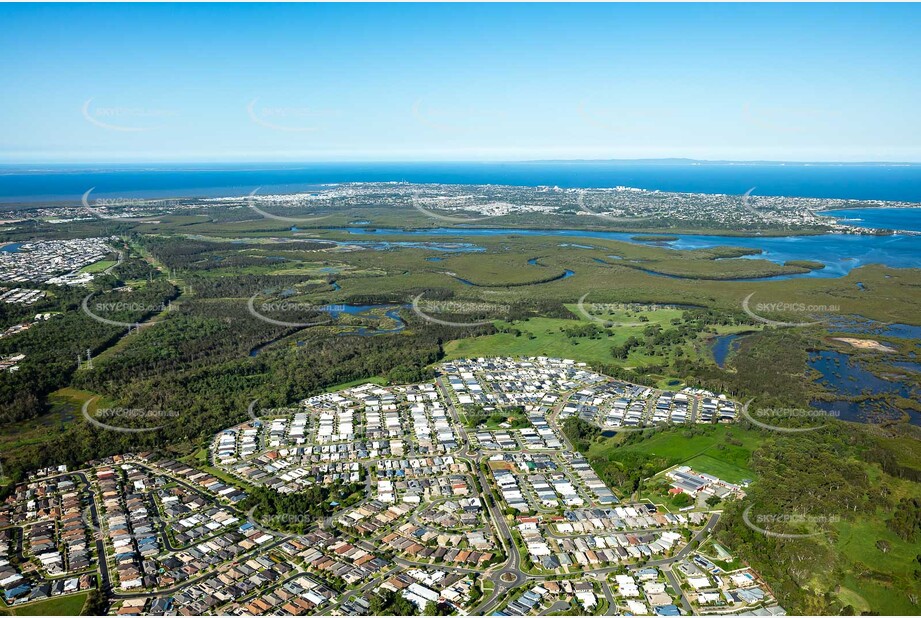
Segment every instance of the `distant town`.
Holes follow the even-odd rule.
[[[320,211],[324,214],[375,208],[390,212],[403,211],[424,212],[454,223],[489,221],[493,224],[502,224],[503,220],[521,223],[521,216],[549,218],[542,220],[549,224],[566,216],[569,225],[617,225],[630,227],[667,222],[670,227],[693,229],[781,229],[789,231],[831,231],[841,233],[877,233],[847,220],[823,215],[823,211],[853,208],[889,207],[896,208],[919,206],[910,202],[769,196],[758,195],[755,189],[739,195],[657,191],[621,186],[609,188],[579,188],[444,184],[413,184],[402,182],[353,182],[321,185],[309,192],[274,194],[266,191],[232,197],[174,197],[169,199],[103,198],[32,207],[22,204],[12,217],[0,223],[13,227],[26,221],[41,221],[51,224],[65,224],[109,218],[140,219],[168,215],[209,216],[218,211],[224,215],[254,207],[283,216],[301,216],[304,209]]]

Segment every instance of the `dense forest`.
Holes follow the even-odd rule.
[[[191,452],[205,438],[245,417],[247,403],[256,397],[270,406],[283,406],[335,385],[377,375],[401,384],[431,378],[429,366],[443,357],[442,343],[455,337],[493,332],[491,325],[461,329],[432,324],[404,311],[408,328],[397,337],[339,335],[329,329],[305,329],[296,333],[300,346],[281,341],[250,357],[250,350],[294,331],[261,322],[246,311],[246,301],[216,300],[183,301],[159,324],[128,336],[117,355],[96,358],[93,368],[76,371],[76,353],[85,346],[86,336],[97,324],[109,336],[99,346],[115,341],[125,330],[101,325],[78,313],[71,313],[79,326],[62,321],[75,342],[74,356],[64,353],[59,361],[68,372],[50,372],[45,393],[71,382],[79,388],[98,393],[111,402],[128,407],[172,412],[161,429],[147,433],[129,434],[104,431],[82,422],[66,425],[63,433],[41,447],[25,446],[3,460],[8,475],[57,462],[75,464],[103,456],[131,450],[168,447],[179,453]],[[37,392],[31,413],[40,412],[47,404]],[[35,388],[8,391],[11,398],[18,393],[35,393]],[[55,359],[64,346],[60,345],[47,351]]]
[[[256,522],[274,530],[283,530],[301,534],[312,528],[316,521],[332,514],[336,509],[351,506],[364,498],[364,483],[345,484],[339,481],[330,485],[314,485],[302,491],[291,493],[281,493],[263,486],[254,487],[248,490],[247,497],[240,507],[248,512],[253,509],[253,517]]]
[[[840,528],[837,522],[869,522],[882,519],[907,540],[916,539],[919,513],[917,500],[897,500],[893,495],[894,486],[872,466],[860,460],[860,454],[873,446],[872,439],[858,427],[836,422],[817,431],[793,435],[776,433],[753,453],[750,466],[758,474],[758,482],[752,485],[746,501],[731,505],[721,523],[719,536],[772,583],[775,592],[795,613],[855,613],[855,608],[844,606],[834,597],[825,593],[823,581],[842,581],[849,570],[857,569],[860,576],[908,597],[911,603],[918,604],[921,587],[921,563],[904,579],[892,574],[892,569],[882,565],[886,540],[877,541],[879,562],[851,562],[835,548]],[[775,522],[763,526],[776,533],[813,536],[787,538],[762,534],[747,526],[742,515],[746,508],[759,515],[759,521]]]
[[[32,307],[29,313],[54,312],[53,316],[38,327],[32,328],[13,337],[0,339],[0,356],[19,353],[26,354],[19,370],[0,379],[0,421],[7,422],[29,419],[47,411],[46,395],[69,383],[78,368],[78,356],[85,361],[87,352],[93,355],[110,346],[127,332],[127,328],[109,324],[93,319],[80,309],[83,298],[74,289],[54,290],[47,301]],[[107,319],[129,323],[141,321],[156,312],[177,294],[177,289],[166,281],[156,281],[140,289],[118,294],[118,305],[114,311],[95,311]],[[94,294],[91,305],[108,303],[110,293]],[[6,324],[24,319],[19,308],[19,313],[2,316]]]
[[[810,381],[805,376],[809,348],[814,344],[809,335],[801,330],[770,328],[741,338],[739,349],[733,356],[734,371],[728,371],[704,360],[677,359],[675,363],[676,372],[689,384],[739,397],[756,398],[763,406],[806,405],[809,400]]]

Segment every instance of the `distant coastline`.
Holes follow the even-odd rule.
[[[297,193],[322,185],[349,182],[396,182],[579,188],[635,187],[652,191],[740,195],[754,187],[754,195],[909,202],[921,203],[921,164],[899,163],[828,163],[712,162],[672,159],[649,161],[568,161],[420,163],[198,164],[46,165],[0,164],[0,203],[73,202],[92,187],[96,196],[144,197],[228,197],[247,194],[259,186],[262,193]]]

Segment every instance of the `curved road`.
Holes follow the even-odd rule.
[[[559,577],[559,575],[534,575],[524,573],[521,568],[522,558],[509,526],[499,508],[500,503],[482,468],[490,453],[471,450],[470,439],[460,419],[443,378],[439,377],[436,381],[459,433],[461,447],[456,456],[466,461],[475,472],[480,488],[480,494],[507,558],[503,563],[484,570],[444,565],[438,568],[456,572],[478,574],[494,583],[494,589],[469,613],[473,615],[483,615],[492,610],[514,589],[530,581],[538,581]],[[133,599],[172,594],[213,576],[213,572],[209,571],[169,588],[152,591],[142,591],[133,593],[113,591],[102,535],[98,531],[95,538],[102,592],[112,599]],[[648,561],[641,565],[625,565],[631,570],[649,567],[667,567],[689,555],[713,530],[719,521],[722,512],[713,512],[706,524],[683,548],[672,557]],[[93,524],[99,531],[101,523],[95,493],[84,471],[75,471],[55,476],[78,477],[89,490],[91,498],[88,505]],[[622,570],[625,564],[603,568],[567,573],[566,578],[587,575],[603,575]],[[290,539],[288,534],[271,542],[239,555],[238,560],[273,548]],[[687,611],[690,607],[671,569],[663,569],[669,582],[681,595],[682,604]],[[608,582],[601,580],[602,591],[608,603],[608,615],[617,610]],[[430,567],[429,563],[418,563],[400,558],[394,558],[398,570],[419,566]],[[363,592],[369,591],[375,586],[376,579],[358,589]],[[199,488],[191,486],[183,480],[169,477],[197,493]],[[159,522],[161,537],[169,544],[163,522]],[[362,539],[357,543],[367,549],[377,550]],[[142,465],[152,473],[163,474]],[[559,602],[547,611],[554,610]]]
[[[440,376],[436,379],[436,383],[446,403],[449,413],[459,429],[462,447],[457,456],[466,460],[474,467],[481,486],[481,497],[485,502],[494,525],[507,552],[508,558],[502,565],[487,570],[482,574],[494,583],[494,590],[477,607],[471,610],[470,615],[483,615],[494,608],[498,600],[502,598],[511,590],[531,581],[537,581],[559,577],[555,575],[533,575],[523,573],[521,569],[521,555],[503,515],[498,510],[498,501],[480,465],[489,455],[481,452],[471,452],[470,441],[466,431],[460,420],[444,378]],[[641,565],[627,565],[627,569],[634,570],[647,567],[666,567],[684,558],[709,535],[718,523],[721,513],[715,511],[702,529],[697,532],[687,544],[672,557],[649,561]],[[605,575],[622,570],[624,565],[603,568],[565,574],[571,576],[595,574]],[[607,582],[602,582],[602,588],[609,605],[608,616],[616,612],[616,605]],[[550,414],[555,417],[563,406],[561,401]],[[477,573],[474,569],[455,568],[455,571]],[[413,566],[410,561],[396,560],[400,565]],[[682,603],[687,610],[690,606],[682,593]],[[564,443],[573,449],[568,440],[563,436]],[[508,582],[502,580],[503,575],[509,578]],[[666,573],[675,576],[666,569]],[[680,592],[680,587],[675,588]]]

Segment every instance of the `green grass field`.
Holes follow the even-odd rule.
[[[118,262],[114,260],[102,260],[81,268],[80,272],[91,273],[100,273],[109,268],[115,265]]]
[[[387,380],[385,378],[378,376],[374,376],[374,377],[359,379],[334,386],[326,389],[326,392],[335,392],[356,386],[359,386],[364,384],[371,383],[382,386],[387,384]]]
[[[738,482],[744,479],[754,480],[754,473],[747,467],[752,453],[762,439],[760,433],[725,425],[708,426],[705,434],[686,437],[680,428],[670,429],[638,443],[620,447],[615,439],[593,443],[589,452],[589,456],[606,458],[615,450],[623,453],[633,451],[665,458],[671,466],[680,464],[689,465],[697,471],[715,475],[730,482]],[[741,446],[727,443],[727,437],[740,442]]]
[[[872,609],[867,599],[858,592],[849,586],[858,585],[853,577],[846,577],[839,588],[836,596],[840,599],[842,603],[853,606],[859,612],[866,612]],[[872,594],[876,591],[868,591]]]
[[[887,572],[902,577],[912,579],[916,565],[915,558],[919,552],[918,544],[901,539],[886,526],[885,520],[890,514],[880,512],[862,519],[853,521],[839,521],[835,526],[838,533],[835,543],[836,548],[853,563],[866,565],[872,567],[879,567],[881,562],[885,561]],[[885,541],[889,546],[889,550],[885,554],[875,546],[878,541]]]
[[[890,530],[886,522],[892,515],[888,509],[882,508],[870,513],[861,513],[858,517],[842,519],[829,525],[833,533],[817,538],[818,542],[828,545],[836,557],[835,570],[815,574],[803,583],[804,587],[820,591],[827,591],[845,605],[852,605],[858,613],[871,611],[876,615],[918,615],[917,605],[912,603],[910,597],[921,598],[921,581],[917,578],[919,541],[905,541]],[[916,496],[916,483],[884,475],[876,465],[865,464],[865,469],[870,476],[872,485],[889,494],[889,499],[896,500],[904,496]],[[885,544],[885,552],[876,544],[881,542]]]
[[[587,301],[583,306],[592,317],[604,321],[599,323],[589,319],[581,312],[576,304],[566,306],[578,320],[535,318],[510,322],[498,320],[494,323],[498,329],[515,329],[522,332],[519,336],[511,332],[501,332],[493,335],[449,341],[444,347],[448,359],[476,356],[536,356],[541,355],[573,359],[581,362],[611,364],[631,368],[662,364],[671,360],[663,355],[649,355],[641,348],[633,349],[625,360],[612,357],[611,348],[624,344],[630,337],[642,338],[644,329],[651,325],[659,325],[664,329],[671,327],[671,321],[681,317],[683,309],[662,309],[643,311],[617,309],[595,312]],[[569,337],[563,330],[591,323],[610,328],[613,334],[594,339],[589,337]],[[689,358],[710,358],[709,336],[702,336],[681,346],[682,353]],[[752,326],[714,326],[719,335],[751,330]],[[662,387],[666,385],[668,379],[663,379]]]
[[[700,472],[713,475],[731,483],[739,483],[745,480],[753,480],[753,472],[746,468],[717,458],[708,454],[702,454],[691,458],[683,463]]]
[[[88,594],[87,592],[77,594],[58,597],[13,608],[5,608],[0,605],[0,615],[19,616],[80,616]]]
[[[839,521],[832,526],[836,533],[827,540],[845,565],[843,581],[824,582],[826,588],[831,588],[842,603],[852,605],[858,612],[871,610],[877,615],[918,615],[917,606],[910,603],[909,594],[921,595],[921,584],[915,575],[918,564],[916,558],[919,552],[918,542],[906,541],[894,534],[885,524],[890,512],[880,511],[862,515],[859,519]],[[889,545],[885,553],[877,546],[877,542],[884,542]]]
[[[481,337],[456,340],[446,343],[445,350],[447,359],[482,356],[533,356],[542,355],[572,359],[585,362],[597,362],[610,363],[612,359],[610,349],[617,339],[607,337],[597,340],[585,338],[568,338],[559,332],[560,328],[575,325],[574,321],[550,318],[532,318],[526,321],[518,321],[512,324],[502,321],[496,321],[498,328],[509,326],[521,330],[523,334],[519,336],[509,333],[502,333]],[[628,333],[621,337],[626,340]]]
[[[872,581],[858,578],[851,574],[846,574],[841,582],[842,588],[838,596],[842,601],[852,604],[859,611],[872,611],[877,615],[898,615],[913,616],[917,615],[917,606],[912,604],[901,594],[894,594],[892,587]]]

